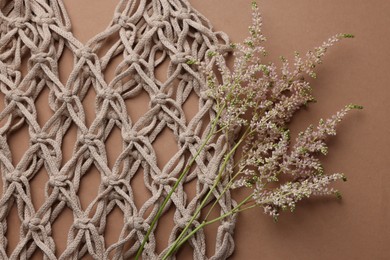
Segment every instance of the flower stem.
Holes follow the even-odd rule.
[[[195,219],[197,218],[201,211],[204,207],[208,199],[211,195],[215,189],[219,182],[222,177],[222,175],[225,170],[227,166],[227,164],[230,159],[241,144],[245,138],[241,138],[234,146],[225,157],[216,179],[213,185],[198,207],[194,214],[190,220],[182,231],[179,236],[175,241],[175,243],[171,246],[166,255],[167,256],[171,255],[171,254],[178,249],[174,246],[176,243],[176,242],[180,241],[185,235],[187,231]],[[248,127],[243,135],[243,137],[247,135],[249,131]]]
[[[216,116],[213,121],[212,126],[206,138],[197,151],[195,155],[187,165],[177,180],[172,188],[167,195],[159,209],[156,215],[153,219],[149,228],[137,252],[135,259],[138,260],[141,255],[146,244],[152,231],[157,223],[158,220],[161,216],[165,208],[174,192],[177,188],[180,183],[187,174],[191,168],[191,167],[195,161],[209,141],[214,134],[214,131],[217,125],[219,119],[223,111],[224,107],[221,107],[218,111]]]
[[[231,186],[233,182],[242,172],[242,170],[245,168],[240,168],[234,176],[230,178],[229,182],[228,182],[221,193],[212,205],[206,215],[204,219],[206,222],[207,220],[213,209],[217,204],[218,202]],[[239,139],[243,141],[244,141],[247,136],[247,134],[250,134],[250,132],[246,131],[244,135]],[[240,157],[240,161],[236,163],[233,167],[233,169],[238,165],[241,160],[244,160],[245,156],[244,155],[241,159]]]
[[[216,206],[218,202],[226,192],[231,186],[231,185],[235,179],[236,178],[241,174],[241,171],[239,171],[231,178],[229,182],[224,188],[222,192],[215,201],[210,208],[207,213],[204,219],[206,221],[211,213],[214,207]]]
[[[230,211],[216,218],[209,221],[204,221],[194,229],[186,236],[180,240],[177,239],[174,243],[171,248],[164,256],[162,260],[166,260],[170,256],[179,248],[189,239],[194,235],[201,229],[210,224],[214,223],[223,219],[235,213],[242,211],[241,207],[247,203],[252,197],[252,194],[250,194],[234,208]],[[248,207],[243,210],[247,209],[252,208],[252,206]]]

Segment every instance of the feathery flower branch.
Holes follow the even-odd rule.
[[[205,226],[224,219],[243,210],[259,206],[276,221],[281,211],[288,210],[293,211],[300,200],[316,195],[335,195],[340,198],[340,192],[328,186],[338,180],[347,180],[342,173],[325,174],[318,154],[327,154],[326,137],[336,134],[336,126],[351,109],[362,109],[361,106],[351,104],[346,106],[329,119],[320,121],[317,127],[310,126],[297,137],[295,144],[291,146],[288,125],[295,112],[315,100],[311,93],[312,89],[305,76],[316,78],[315,67],[322,63],[322,59],[328,49],[343,38],[353,38],[353,34],[339,34],[330,38],[320,46],[306,53],[304,58],[296,51],[292,70],[287,58],[281,57],[282,66],[279,70],[274,63],[264,63],[262,58],[268,54],[262,44],[266,39],[261,31],[262,21],[256,2],[252,2],[253,22],[249,28],[250,36],[242,43],[232,45],[234,58],[233,69],[229,69],[223,56],[217,53],[209,53],[209,56],[216,56],[217,74],[204,63],[189,59],[188,64],[200,66],[207,77],[208,95],[215,100],[217,111],[222,111],[217,124],[222,128],[227,140],[234,138],[235,142],[225,156],[214,184],[197,208],[193,216],[168,250],[163,259],[170,257],[189,239]],[[223,195],[230,190],[243,187],[250,188],[253,192],[228,212],[224,212],[217,218],[208,221],[211,212]],[[229,178],[228,182],[209,209],[204,220],[192,230],[193,223],[199,216],[223,178]],[[234,165],[229,165],[236,151],[242,144],[242,155],[235,159]],[[282,176],[289,181],[281,182]],[[237,136],[237,128],[241,130]]]
[[[215,101],[215,108],[217,115],[212,122],[212,126],[205,140],[200,146],[198,151],[181,174],[159,209],[137,253],[136,260],[141,255],[151,233],[174,192],[210,140],[219,135],[224,135],[226,144],[230,145],[220,166],[214,183],[197,207],[192,217],[166,252],[163,259],[168,259],[189,239],[201,229],[208,225],[232,216],[242,211],[255,207],[262,207],[265,213],[277,220],[281,211],[288,210],[293,211],[300,200],[316,195],[335,195],[340,198],[340,192],[328,186],[338,180],[347,180],[342,173],[325,174],[318,154],[327,154],[326,137],[336,134],[336,126],[351,109],[362,109],[361,106],[351,104],[346,106],[329,119],[320,121],[317,127],[311,126],[299,134],[294,145],[291,145],[288,124],[296,111],[314,101],[311,87],[305,76],[316,78],[315,67],[322,63],[322,59],[328,49],[343,38],[354,38],[352,34],[339,34],[330,38],[321,45],[306,53],[305,58],[295,52],[293,66],[282,56],[280,69],[273,63],[267,63],[262,60],[267,53],[262,43],[267,40],[261,32],[262,20],[256,2],[252,2],[252,24],[249,28],[250,36],[242,43],[232,44],[234,59],[232,70],[227,66],[225,57],[215,52],[209,52],[208,57],[215,57],[217,72],[207,64],[193,59],[187,61],[188,65],[198,66],[206,77],[209,97]],[[230,211],[221,213],[219,217],[209,220],[210,214],[225,193],[238,188],[251,188],[250,195],[238,203],[234,203]],[[203,220],[191,230],[195,221],[199,218],[202,211],[212,200],[213,202]],[[238,149],[242,150],[240,156],[235,156]]]

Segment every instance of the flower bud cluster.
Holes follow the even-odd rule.
[[[325,141],[327,136],[335,134],[337,125],[349,110],[362,108],[355,105],[349,105],[327,120],[321,120],[317,127],[310,126],[297,137],[293,146],[290,142],[290,132],[287,126],[295,112],[314,100],[311,87],[305,76],[316,77],[314,70],[317,65],[322,63],[322,59],[329,48],[343,38],[353,38],[351,34],[339,34],[332,37],[320,46],[310,51],[303,57],[297,52],[294,56],[294,62],[291,66],[286,58],[282,57],[280,69],[276,64],[264,62],[264,57],[267,53],[262,43],[266,40],[261,31],[262,20],[255,2],[253,8],[253,24],[249,27],[250,35],[244,42],[233,45],[234,63],[231,69],[227,66],[225,57],[218,54],[213,55],[217,70],[203,68],[207,75],[209,90],[208,94],[216,101],[217,110],[223,109],[219,122],[219,126],[229,138],[243,143],[242,153],[234,170],[238,172],[238,179],[231,181],[231,188],[247,187],[253,189],[253,198],[255,203],[264,208],[264,212],[275,218],[279,215],[280,210],[294,209],[298,201],[313,195],[325,195],[334,194],[339,196],[339,192],[328,186],[333,182],[341,179],[345,179],[344,175],[337,173],[325,176],[318,154],[326,155],[328,151]],[[237,137],[237,129],[241,129],[240,133]]]

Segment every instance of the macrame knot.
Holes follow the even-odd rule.
[[[6,69],[2,72],[4,76],[8,76],[13,77],[16,75],[16,70],[15,65],[9,64],[1,64],[2,69]]]
[[[175,120],[169,115],[165,112],[164,111],[160,111],[157,116],[158,120],[166,122],[168,125],[176,123],[175,122]],[[153,105],[153,102],[152,103]]]
[[[26,27],[27,19],[23,17],[16,17],[18,18],[13,18],[13,19],[9,21],[8,25],[12,28],[25,29]]]
[[[203,174],[199,174],[198,177],[199,181],[210,186],[214,185],[215,180],[215,176],[213,175],[209,176],[205,174],[201,173]]]
[[[13,182],[20,183],[24,180],[27,180],[25,176],[23,175],[21,171],[15,169],[15,170],[11,171],[13,172],[6,173],[5,178],[8,182],[12,183]]]
[[[191,220],[192,216],[190,214],[186,214],[184,215],[180,218],[175,221],[177,225],[180,229],[184,229]],[[199,223],[195,220],[194,220],[191,225],[195,225],[196,227],[196,223]]]
[[[210,100],[208,99],[212,98],[209,91],[207,90],[202,90],[204,91],[200,91],[200,98],[203,100]]]
[[[157,175],[154,179],[154,182],[159,185],[169,185],[170,183],[171,182],[175,182],[172,180],[177,180],[173,178],[168,178],[170,177],[166,174],[159,174],[161,175]]]
[[[184,132],[179,135],[179,142],[183,144],[188,143],[188,144],[192,144],[196,142],[196,140],[195,135],[193,131],[189,130],[189,131]]]
[[[131,130],[126,131],[122,131],[122,137],[125,142],[130,143],[134,142],[138,142],[140,139],[137,132],[131,129]]]
[[[32,143],[48,143],[46,142],[51,139],[50,138],[47,134],[48,133],[42,132],[38,132],[40,133],[35,133],[31,135],[30,139]]]
[[[114,89],[107,87],[105,88],[103,88],[103,90],[99,92],[97,96],[102,99],[112,100],[119,95],[118,92],[117,93]]]
[[[156,28],[162,28],[166,26],[167,21],[164,20],[163,16],[159,15],[155,15],[157,16],[150,17],[151,19],[147,21],[150,26]]]
[[[115,175],[111,175],[109,176],[103,176],[102,181],[103,185],[107,187],[112,186],[121,186],[119,185],[123,184],[123,180],[118,178],[119,177]]]
[[[91,223],[91,219],[87,218],[76,218],[74,222],[74,226],[76,229],[83,230],[88,230],[94,227],[95,226]]]
[[[138,150],[136,151],[132,151],[129,153],[129,157],[134,158],[134,160],[144,162],[147,160],[138,152]]]
[[[120,13],[116,13],[114,18],[114,22],[124,28],[127,29],[131,28],[131,26],[130,17],[124,15]]]
[[[68,203],[68,197],[66,195],[65,196],[63,192],[59,192],[57,196],[58,201],[59,201],[63,202]]]
[[[120,118],[116,112],[111,110],[109,111],[108,111],[106,115],[106,119],[110,120],[114,120],[115,121],[120,120]]]
[[[56,20],[56,18],[52,15],[54,14],[44,13],[46,14],[42,14],[31,19],[36,23],[36,24],[41,26],[45,24],[53,24]]]
[[[158,93],[158,94],[153,96],[151,100],[151,103],[154,105],[158,104],[159,105],[163,105],[167,103],[168,96],[166,94],[162,93]]]
[[[5,96],[5,98],[9,101],[21,102],[26,99],[26,95],[25,97],[24,93],[17,89],[13,89],[15,90],[8,91]]]
[[[188,59],[188,57],[187,53],[177,53],[175,54],[174,54],[170,56],[171,62],[175,65],[177,65],[181,63],[185,63]]]
[[[68,180],[67,176],[58,174],[53,176],[49,179],[49,185],[53,187],[63,187],[67,186],[67,182]]]
[[[91,60],[95,58],[96,56],[89,47],[82,47],[84,48],[77,49],[75,52],[76,57],[80,59],[83,58],[87,60]]]
[[[81,134],[78,139],[79,142],[83,144],[89,145],[93,145],[97,139],[97,136],[89,133],[85,134]]]
[[[180,75],[180,77],[177,77],[180,79],[186,82],[189,82],[194,80],[194,77],[192,75],[188,74],[182,74],[184,75]]]
[[[41,219],[39,218],[34,217],[29,219],[28,218],[24,220],[22,224],[24,229],[27,230],[32,230],[30,231],[35,232],[40,231],[43,226],[41,222]]]
[[[70,103],[77,97],[68,92],[61,92],[57,94],[57,99],[65,103]]]
[[[219,226],[223,229],[222,230],[230,234],[233,234],[235,225],[234,224],[234,223],[227,221],[223,221],[221,226]]]
[[[38,52],[33,54],[32,54],[30,58],[30,61],[34,63],[43,63],[47,61],[53,60],[50,54],[48,53],[42,52]]]
[[[129,65],[135,64],[139,64],[140,62],[140,58],[139,54],[138,54],[134,52],[130,53],[129,52],[129,56],[128,54],[124,59],[125,62]]]
[[[138,231],[147,231],[149,228],[149,224],[145,222],[145,221],[142,217],[136,216],[132,216],[128,218],[127,223],[127,224],[130,229],[134,229]]]
[[[125,201],[124,197],[116,192],[110,192],[107,197],[108,201]]]

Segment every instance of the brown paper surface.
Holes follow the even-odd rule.
[[[258,208],[240,214],[235,232],[236,251],[231,259],[325,259],[390,259],[390,229],[388,222],[390,215],[390,176],[389,172],[390,126],[390,74],[388,70],[390,66],[390,1],[336,0],[321,1],[317,0],[268,0],[259,2],[264,21],[264,33],[268,40],[269,61],[276,61],[280,55],[291,58],[294,51],[303,52],[320,44],[329,37],[337,33],[352,33],[356,35],[355,39],[342,41],[330,50],[321,66],[317,69],[318,79],[312,81],[318,102],[297,114],[291,125],[295,134],[310,124],[316,124],[320,118],[330,116],[345,105],[351,103],[363,105],[365,110],[350,113],[338,128],[338,135],[329,140],[329,155],[324,159],[327,173],[342,172],[348,176],[348,182],[335,185],[342,191],[343,200],[327,199],[311,199],[299,204],[295,212],[282,215],[278,223],[274,222]],[[197,0],[190,2],[211,21],[216,30],[224,30],[234,42],[242,41],[247,35],[251,19],[250,0]],[[65,4],[71,18],[74,35],[84,43],[106,27],[111,19],[117,1],[93,0],[65,0]],[[57,245],[57,256],[66,248],[67,232],[72,222],[72,212],[66,209],[53,226],[53,235]],[[100,178],[97,170],[92,170],[82,181],[79,194],[84,208],[96,195]],[[163,133],[156,142],[159,164],[163,165],[175,151],[169,149],[176,146],[170,133]],[[28,146],[28,131],[24,128],[9,138],[15,162],[19,160]],[[115,243],[123,224],[121,212],[117,209],[109,216],[107,231],[105,235],[108,244]],[[6,252],[11,252],[18,242],[20,224],[15,206],[8,218],[8,231],[9,245]],[[43,169],[32,181],[33,201],[37,208],[44,201],[44,185],[48,179]],[[107,143],[110,167],[119,154],[120,130],[113,132]],[[172,211],[158,229],[159,251],[165,247],[171,225]],[[146,110],[148,101],[146,97],[127,104],[131,115],[138,118]],[[39,120],[44,123],[52,114],[47,107],[47,91],[39,98],[38,105]],[[61,64],[62,81],[66,80],[72,66],[72,57],[69,52],[64,54]],[[70,129],[63,149],[65,158],[70,158],[77,129]],[[213,251],[215,232],[215,227],[209,227],[206,232],[208,238],[208,252]],[[148,196],[141,184],[135,195],[139,206]],[[186,247],[179,255],[178,259],[191,259],[191,251]],[[92,121],[94,115],[93,104],[87,110],[88,122]],[[94,103],[94,94],[90,93],[83,103],[87,105]],[[42,254],[38,251],[33,259],[42,259]],[[142,184],[142,177],[138,176],[134,182]],[[112,78],[114,65],[106,76]],[[191,113],[190,105],[186,112]]]

